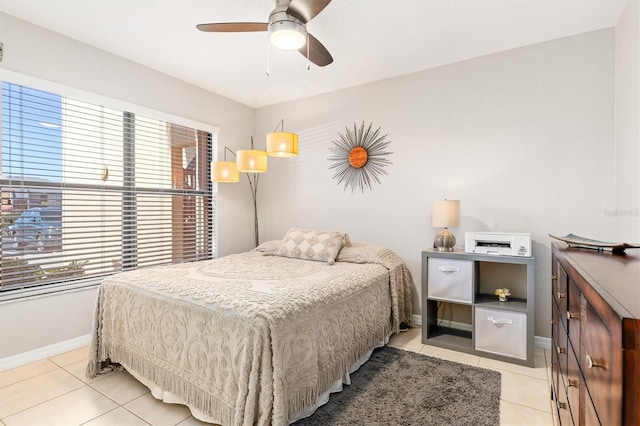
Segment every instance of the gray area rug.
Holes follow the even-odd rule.
[[[294,423],[295,426],[328,425],[499,425],[499,403],[501,384],[501,376],[499,372],[466,365],[389,347],[375,349],[369,361],[351,376],[352,384],[344,387],[343,391],[331,395],[328,403],[321,407],[311,416]]]

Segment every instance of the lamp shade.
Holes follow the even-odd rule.
[[[238,171],[245,173],[261,173],[267,171],[267,154],[265,151],[253,150],[238,150],[236,154],[236,162]]]
[[[299,138],[297,134],[289,132],[275,132],[267,134],[266,149],[268,155],[275,157],[292,157],[298,155]]]
[[[224,183],[228,183],[239,182],[239,172],[237,167],[236,162],[221,161],[211,162],[211,174],[213,182]]]
[[[440,201],[434,201],[432,207],[432,226],[442,228],[455,227],[459,226],[460,220],[460,200],[442,200]]]

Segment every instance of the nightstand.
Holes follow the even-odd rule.
[[[466,253],[460,250],[452,252],[441,252],[430,249],[422,252],[422,343],[533,367],[535,311],[534,273],[535,261],[534,257],[501,256]],[[507,301],[499,301],[494,292],[496,288],[509,288],[511,294]],[[464,320],[458,321],[458,316]]]

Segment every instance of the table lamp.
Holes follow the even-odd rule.
[[[447,229],[450,227],[455,227],[459,226],[460,218],[460,200],[442,200],[440,201],[434,201],[432,207],[432,226],[434,227],[443,228],[436,236],[434,240],[434,248],[442,252],[453,252],[456,241],[455,236]]]

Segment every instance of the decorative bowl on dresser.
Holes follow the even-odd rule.
[[[561,425],[640,425],[640,253],[617,253],[570,247],[563,243],[554,243],[552,247],[552,372],[551,397],[555,403],[556,410],[554,414]]]

